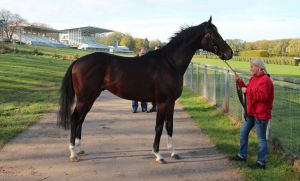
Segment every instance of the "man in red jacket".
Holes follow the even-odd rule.
[[[250,168],[256,168],[265,169],[266,165],[267,155],[267,147],[266,132],[268,123],[272,116],[271,114],[274,97],[274,90],[272,81],[267,73],[266,68],[264,62],[261,58],[256,58],[251,61],[251,73],[252,75],[247,86],[240,77],[236,75],[237,84],[246,95],[247,105],[247,116],[244,121],[240,131],[240,150],[238,154],[230,159],[237,161],[246,161],[248,154],[248,136],[252,128],[255,126],[258,140],[259,144],[258,151],[258,156],[256,164],[249,165]]]

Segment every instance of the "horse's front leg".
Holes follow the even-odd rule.
[[[173,119],[174,109],[175,103],[173,103],[169,105],[167,110],[166,123],[165,127],[167,131],[168,137],[167,143],[167,147],[171,152],[171,158],[176,159],[180,159],[180,158],[176,151],[175,150],[173,143],[172,137],[173,133]]]
[[[167,105],[165,104],[158,103],[157,106],[156,124],[155,129],[155,137],[153,145],[153,153],[156,157],[156,162],[161,163],[166,163],[163,157],[159,152],[160,140],[162,133],[164,124],[164,120],[166,116],[166,111]]]
[[[75,162],[79,161],[78,155],[85,155],[85,153],[82,149],[81,151],[81,137],[82,125],[84,120],[87,113],[88,112],[79,112],[77,108],[78,107],[76,107],[72,116],[71,125],[71,130],[70,145],[69,147],[70,151],[70,155],[69,160],[73,162]],[[80,113],[80,117],[79,115]]]

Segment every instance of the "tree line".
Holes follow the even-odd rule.
[[[235,55],[239,55],[241,51],[258,50],[263,50],[268,52],[269,56],[300,56],[300,39],[288,39],[268,40],[262,40],[251,42],[247,42],[240,39],[228,39],[230,40],[226,40],[226,41],[234,51]]]
[[[164,43],[157,39],[158,40],[149,40],[146,38],[135,38],[131,35],[128,33],[125,34],[120,32],[113,32],[111,33],[110,33],[97,39],[97,41],[103,44],[111,46],[112,45],[114,45],[114,41],[118,41],[120,45],[128,47],[129,49],[133,51],[138,52],[141,47],[143,47],[147,49],[148,50],[153,50],[155,47],[159,45],[162,46],[166,44]]]
[[[240,39],[227,39],[226,41],[233,50],[235,55],[240,55],[240,52],[244,51],[259,50],[263,50],[267,52],[269,56],[300,56],[300,39],[290,39],[268,40],[262,40],[251,42],[247,42]],[[155,46],[159,45],[164,46],[166,43],[159,40],[153,40],[149,41],[146,37],[145,39],[139,38],[135,38],[128,33],[126,34],[118,32],[114,32],[99,38],[98,39],[99,42],[108,45],[113,45],[115,41],[119,41],[120,45],[127,46],[131,50],[137,52],[142,46],[150,50],[153,50]]]

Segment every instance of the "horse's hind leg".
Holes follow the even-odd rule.
[[[82,125],[87,114],[90,110],[95,100],[99,95],[100,93],[85,101],[78,99],[71,119],[71,127],[70,146],[69,145],[70,153],[70,158],[69,156],[70,161],[77,161],[79,160],[77,155],[80,154],[84,154],[84,150],[83,152],[80,148],[81,140],[81,135]]]
[[[167,147],[171,152],[171,157],[174,159],[178,159],[180,158],[178,154],[176,152],[174,147],[172,138],[173,132],[173,119],[174,109],[175,103],[173,103],[169,105],[167,109],[166,122],[165,127],[167,131],[168,137],[167,143]]]
[[[84,120],[81,121],[80,119],[80,121],[76,128],[75,141],[75,147],[78,155],[85,155],[84,149],[83,151],[81,148],[81,135],[82,125]]]
[[[69,160],[72,161],[78,161],[78,159],[75,147],[75,140],[76,128],[78,124],[79,126],[79,115],[77,107],[77,104],[76,106],[71,117],[71,128],[70,143],[69,147],[70,153]]]

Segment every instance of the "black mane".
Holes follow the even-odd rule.
[[[170,40],[168,44],[163,47],[167,51],[173,50],[178,48],[178,46],[180,46],[184,43],[192,39],[190,38],[195,38],[195,35],[199,36],[204,33],[204,26],[205,26],[207,22],[206,22],[196,26],[186,26],[181,28],[181,30],[174,34],[174,36],[170,38]]]

